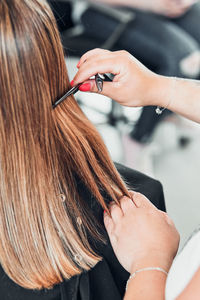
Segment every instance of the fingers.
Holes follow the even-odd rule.
[[[147,80],[150,71],[147,69],[129,53],[125,51],[120,51],[112,52],[100,49],[96,49],[90,51],[83,55],[78,65],[78,71],[73,80],[73,86],[81,84],[80,90],[86,92],[98,93],[97,89],[92,77],[99,73],[102,74],[106,73],[110,73],[114,75],[114,78],[112,82],[104,82],[103,87],[101,94],[113,99],[118,102],[122,105],[127,106],[139,106],[138,99],[141,99],[143,92],[143,86],[142,82]],[[138,100],[134,102],[131,101],[133,100],[132,95],[135,90],[138,94],[138,96],[134,95],[134,96]],[[136,86],[132,83],[135,82]]]
[[[120,199],[120,207],[114,202],[112,202],[110,206],[110,210],[111,218],[113,219],[114,223],[117,223],[121,217],[122,218],[125,214],[130,213],[131,213],[137,208],[141,208],[157,210],[157,209],[143,194],[131,191],[129,193],[131,198],[125,196]]]
[[[141,208],[149,210],[157,210],[157,209],[145,196],[141,194],[136,192],[130,191],[130,194],[131,198],[125,196],[120,199],[120,206],[119,206],[114,202],[113,201],[110,205],[110,216],[106,213],[104,213],[104,221],[106,229],[110,234],[113,231],[115,227],[122,219],[130,214],[132,215],[132,218],[136,212],[137,214],[137,208]],[[169,217],[169,220],[166,214],[165,213],[165,218],[166,218],[169,225],[171,221]]]
[[[114,224],[118,223],[124,215],[130,212],[137,207],[135,205],[132,200],[132,199],[126,196],[125,196],[120,199],[120,206],[118,206],[115,202],[111,202],[110,207],[110,217],[106,212],[105,216],[107,217],[108,216],[111,220],[112,218],[113,224]]]
[[[126,197],[123,197],[120,201],[121,208],[124,215],[125,214],[131,212],[132,210],[136,208],[136,207],[132,199],[128,197],[124,196]]]
[[[132,200],[126,196],[121,198],[120,203],[121,207],[116,204],[115,202],[111,202],[110,207],[110,216],[106,213],[108,212],[104,212],[104,224],[110,239],[112,245],[114,245],[116,243],[117,239],[117,237],[115,233],[115,229],[117,225],[118,224],[119,224],[124,216],[124,214],[126,214],[135,208],[135,207]]]
[[[98,48],[94,49],[93,49],[85,53],[81,58],[78,65],[79,65],[79,67],[87,60],[88,60],[92,57],[96,57],[100,55],[104,55],[112,52],[110,52],[110,51]]]
[[[98,73],[111,73],[115,75],[118,75],[120,71],[119,67],[116,63],[114,66],[113,61],[113,59],[109,57],[92,57],[92,58],[84,62],[80,67],[73,80],[74,81],[74,85],[87,81],[90,78]]]
[[[132,200],[132,199],[129,198],[125,196],[121,198],[120,202],[120,206],[118,206],[115,202],[111,202],[110,205],[110,217],[105,211],[104,214],[104,220],[106,220],[106,225],[110,227],[113,226],[119,222],[124,215],[126,213],[132,209],[136,208]],[[111,221],[112,219],[112,223]]]
[[[79,69],[73,80],[74,80],[74,84],[78,84],[83,82],[87,80],[98,73],[111,73],[115,75],[119,75],[122,67],[125,63],[127,60],[132,59],[132,56],[127,52],[123,50],[122,51],[118,51],[112,52],[107,50],[99,49],[94,49],[84,54],[81,58],[78,64]]]
[[[119,83],[115,82],[103,82],[103,90],[100,92],[98,91],[95,80],[88,80],[84,82],[83,83],[79,88],[80,91],[94,93],[98,93],[109,97],[112,98],[116,97],[116,94],[119,89],[120,91],[120,88]]]
[[[177,10],[170,10],[166,11],[165,17],[166,16],[170,18],[175,18],[183,15],[186,11],[186,9],[179,9]]]
[[[111,98],[116,99],[121,97],[117,95],[121,95],[122,91],[122,86],[124,87],[127,83],[126,79],[120,77],[120,82],[119,79],[119,75],[121,76],[122,71],[124,67],[124,63],[121,62],[120,57],[125,56],[123,51],[112,52],[100,49],[96,49],[88,52],[84,55],[82,57],[79,64],[79,69],[73,80],[75,86],[81,82],[82,84],[79,89],[80,91],[96,93],[99,93],[94,80],[90,80],[90,78],[98,73],[111,73],[115,75],[113,82],[103,82],[103,89],[100,93]]]
[[[168,16],[173,18],[174,17],[180,16],[184,14],[191,6],[191,3],[187,3],[181,2],[183,3],[175,2],[170,2],[170,3],[167,9],[166,10],[166,15],[168,15]]]
[[[114,223],[117,223],[123,216],[123,212],[121,208],[114,202],[112,202],[110,206],[110,211],[111,217]]]
[[[136,207],[144,208],[157,209],[148,199],[148,198],[143,195],[143,194],[136,192],[130,191],[129,193],[132,198],[134,203],[135,203]]]

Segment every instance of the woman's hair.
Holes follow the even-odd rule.
[[[87,238],[87,232],[95,239],[100,239],[99,233],[93,222],[86,204],[79,194],[77,188],[78,179],[92,194],[105,210],[108,210],[102,194],[104,190],[116,203],[123,194],[128,194],[126,187],[113,164],[99,134],[82,112],[72,96],[54,110],[51,105],[70,88],[62,47],[55,20],[51,11],[45,0],[0,0],[0,7],[0,181],[0,262],[5,271],[12,280],[23,287],[33,289],[50,288],[55,284],[91,268],[101,259],[91,248]]]

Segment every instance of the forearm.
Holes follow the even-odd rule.
[[[133,278],[129,281],[128,287],[125,295],[124,300],[147,300],[145,299],[152,300],[164,300],[165,298],[165,292],[166,276],[164,273],[155,271],[149,271],[145,272],[146,271],[139,273]]]
[[[175,79],[175,82],[173,84],[173,78],[161,76],[157,76],[156,80],[154,80],[154,84],[152,86],[151,98],[150,102],[155,105],[160,105],[158,106],[166,107],[172,111],[181,115],[196,122],[200,123],[200,81],[195,80],[183,79]]]

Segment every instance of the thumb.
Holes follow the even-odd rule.
[[[101,92],[99,91],[98,90],[95,80],[89,80],[80,85],[79,90],[83,92],[97,93],[108,97],[114,99],[118,98],[116,96],[119,90],[120,90],[118,82],[103,82],[103,88]]]

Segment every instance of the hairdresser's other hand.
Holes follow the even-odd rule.
[[[146,197],[139,193],[131,193],[133,201],[127,197],[123,197],[120,202],[121,208],[115,204],[112,204],[110,208],[111,217],[106,213],[104,213],[104,221],[112,246],[117,257],[122,266],[130,273],[132,273],[139,269],[146,267],[160,267],[168,271],[177,252],[179,241],[179,235],[172,221],[167,214],[157,209]]]
[[[175,18],[173,17],[178,17],[184,14],[196,1],[197,0],[155,0],[151,1],[147,0],[142,0],[142,4],[144,1],[144,10],[146,7],[146,10],[151,11],[157,14],[163,15],[165,16]]]
[[[151,93],[153,85],[156,85],[156,79],[158,76],[149,70],[129,53],[125,51],[119,51],[113,52],[101,49],[94,49],[84,54],[81,58],[78,66],[78,71],[73,81],[73,85],[84,83],[80,88],[81,91],[92,92],[98,93],[98,91],[94,80],[87,80],[91,77],[98,73],[111,73],[115,75],[113,82],[104,82],[102,94],[111,98],[123,105],[138,107],[136,106],[154,105],[153,101],[154,97]]]

